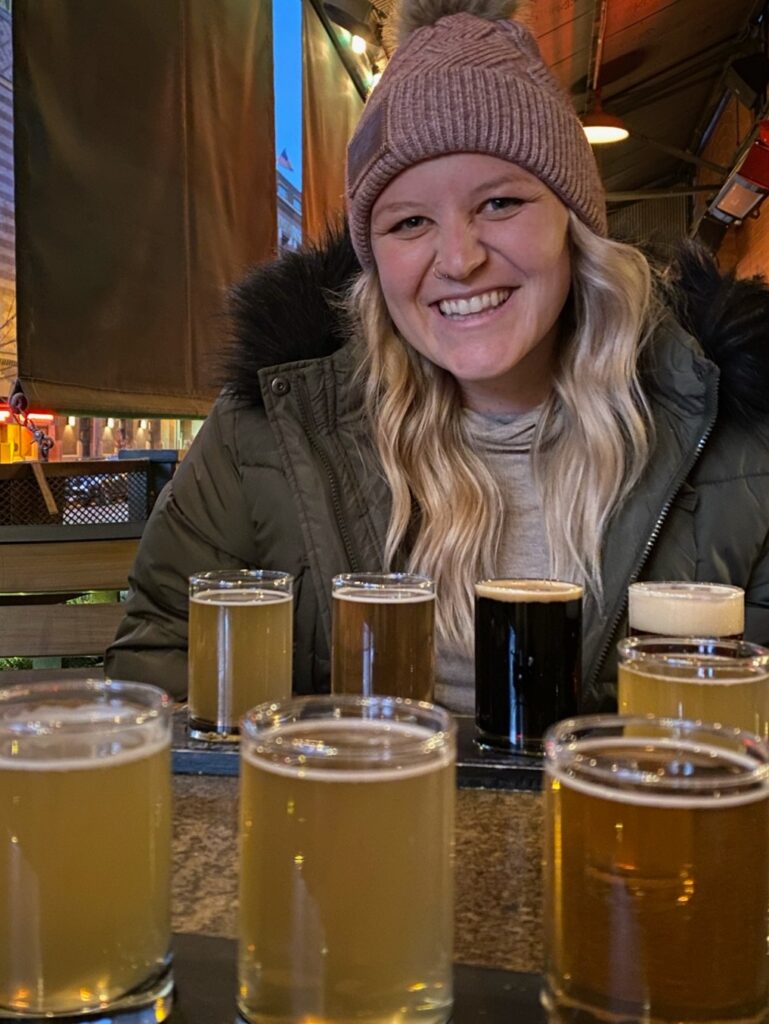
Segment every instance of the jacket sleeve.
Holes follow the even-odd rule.
[[[254,563],[252,532],[244,500],[235,449],[238,414],[231,401],[220,397],[173,478],[161,494],[146,525],[129,580],[129,594],[124,618],[105,657],[105,673],[112,678],[157,684],[179,700],[185,698],[187,691],[188,581],[193,573],[226,568],[242,568]]]

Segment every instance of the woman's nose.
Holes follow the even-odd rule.
[[[450,227],[441,232],[435,263],[440,269],[443,275],[458,281],[466,280],[484,263],[487,257],[485,245],[473,225],[463,224]]]

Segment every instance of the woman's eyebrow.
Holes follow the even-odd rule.
[[[507,172],[507,173],[485,180],[474,186],[472,190],[473,195],[489,191],[500,189],[511,189],[515,190],[522,188],[531,187],[540,182],[531,182],[527,179],[518,178],[514,173]]]
[[[419,209],[422,204],[416,201],[402,200],[404,201],[394,201],[384,204],[376,209],[373,214],[375,217],[384,214],[390,215],[395,214],[400,214],[412,212]]]
[[[509,172],[482,181],[472,187],[470,195],[474,197],[479,194],[500,189],[511,189],[516,190],[520,188],[535,187],[540,183],[536,181],[532,182],[527,179],[518,179],[514,173]],[[376,208],[373,216],[399,214],[407,214],[419,210],[423,203],[404,199],[387,202]]]

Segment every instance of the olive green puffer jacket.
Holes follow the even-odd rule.
[[[295,692],[324,692],[329,686],[330,580],[337,572],[380,568],[390,499],[367,434],[358,392],[351,383],[355,360],[330,298],[343,290],[356,266],[347,240],[340,237],[321,250],[292,255],[256,272],[232,294],[236,333],[228,384],[149,519],[132,574],[126,616],[107,655],[106,668],[111,677],[154,682],[181,698],[187,689],[187,578],[195,572],[230,567],[278,568],[295,574]],[[678,310],[661,323],[644,362],[644,382],[656,424],[656,447],[644,477],[611,521],[603,551],[604,599],[586,598],[584,644],[585,707],[610,706],[614,695],[614,645],[626,628],[626,591],[634,579],[683,579],[728,582],[745,587],[748,602],[746,638],[769,642],[769,296],[762,284],[722,279],[707,262],[691,254],[680,265]],[[697,331],[697,338],[678,324],[681,318]]]

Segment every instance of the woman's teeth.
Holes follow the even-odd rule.
[[[491,291],[465,299],[453,299],[441,301],[438,305],[442,315],[450,317],[460,317],[478,313],[495,308],[505,302],[511,293],[512,289],[500,289]]]

